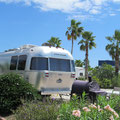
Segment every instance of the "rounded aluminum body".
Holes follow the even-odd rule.
[[[18,49],[8,51],[1,53],[0,54],[0,74],[2,74],[8,72],[15,72],[21,75],[30,83],[41,92],[41,94],[45,95],[50,94],[67,94],[71,92],[72,83],[74,82],[75,72],[74,64],[72,55],[66,50],[62,48],[58,48],[45,46],[31,46],[27,45],[29,46],[24,46]],[[20,70],[19,67],[20,56],[21,57],[26,55],[25,68],[24,70]],[[12,57],[17,57],[18,61],[17,59],[16,69],[14,70],[9,70],[11,69],[11,65]]]

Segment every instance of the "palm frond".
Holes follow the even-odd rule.
[[[113,36],[116,41],[117,39],[120,43],[120,30],[115,30],[114,36]]]
[[[85,51],[86,47],[86,46],[82,44],[80,47],[80,50]]]
[[[94,46],[96,49],[96,43],[92,42],[90,42],[89,45],[89,49],[92,49]]]
[[[113,60],[115,57],[115,53],[116,49],[113,43],[112,44],[108,44],[106,47],[106,52],[107,50],[109,54],[112,58]]]
[[[85,44],[87,42],[83,39],[79,41],[78,44],[78,45],[81,44]]]
[[[109,36],[108,36],[105,38],[111,42],[113,41],[113,38]]]
[[[71,22],[71,26],[75,25],[76,24],[76,20],[72,19]]]

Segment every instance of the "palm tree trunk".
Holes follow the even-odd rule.
[[[73,54],[73,36],[72,39],[72,43],[71,54]]]
[[[116,76],[118,76],[119,68],[119,52],[118,48],[119,49],[117,44],[116,50],[115,63],[115,72]]]
[[[86,53],[85,66],[85,79],[88,79],[88,42],[86,45]]]

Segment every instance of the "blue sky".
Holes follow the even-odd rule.
[[[70,24],[71,19],[76,19],[77,21],[81,21],[81,26],[83,26],[85,31],[91,31],[96,36],[96,40],[95,41],[97,45],[97,47],[93,49],[89,52],[89,56],[90,64],[93,68],[94,67],[98,65],[98,60],[111,60],[111,58],[107,52],[105,51],[105,47],[108,43],[108,41],[104,38],[107,36],[111,36],[113,35],[115,30],[120,28],[120,0],[0,0],[0,39],[1,43],[0,46],[0,50],[1,52],[7,49],[12,48],[17,48],[25,44],[31,44],[40,45],[45,42],[51,38],[51,36],[55,37],[59,37],[62,41],[62,47],[70,51],[71,51],[71,41],[68,41],[66,35],[65,37],[65,33]],[[74,59],[79,59],[84,60],[85,58],[85,52],[81,51],[80,51],[78,43],[81,39],[82,38],[78,38],[74,43],[74,47],[73,54]]]

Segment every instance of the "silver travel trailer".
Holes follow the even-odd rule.
[[[71,88],[75,78],[75,70],[73,58],[71,54],[66,50],[62,48],[58,48],[46,46],[39,46],[29,45],[25,45],[17,49],[13,49],[7,50],[4,52],[0,53],[0,74],[11,72],[14,72],[19,74],[23,76],[25,80],[26,80],[34,86],[42,95],[59,94],[70,94],[71,92]]]
[[[75,67],[75,78],[76,80],[80,78],[80,77],[83,78],[85,77],[85,68],[81,67]]]

